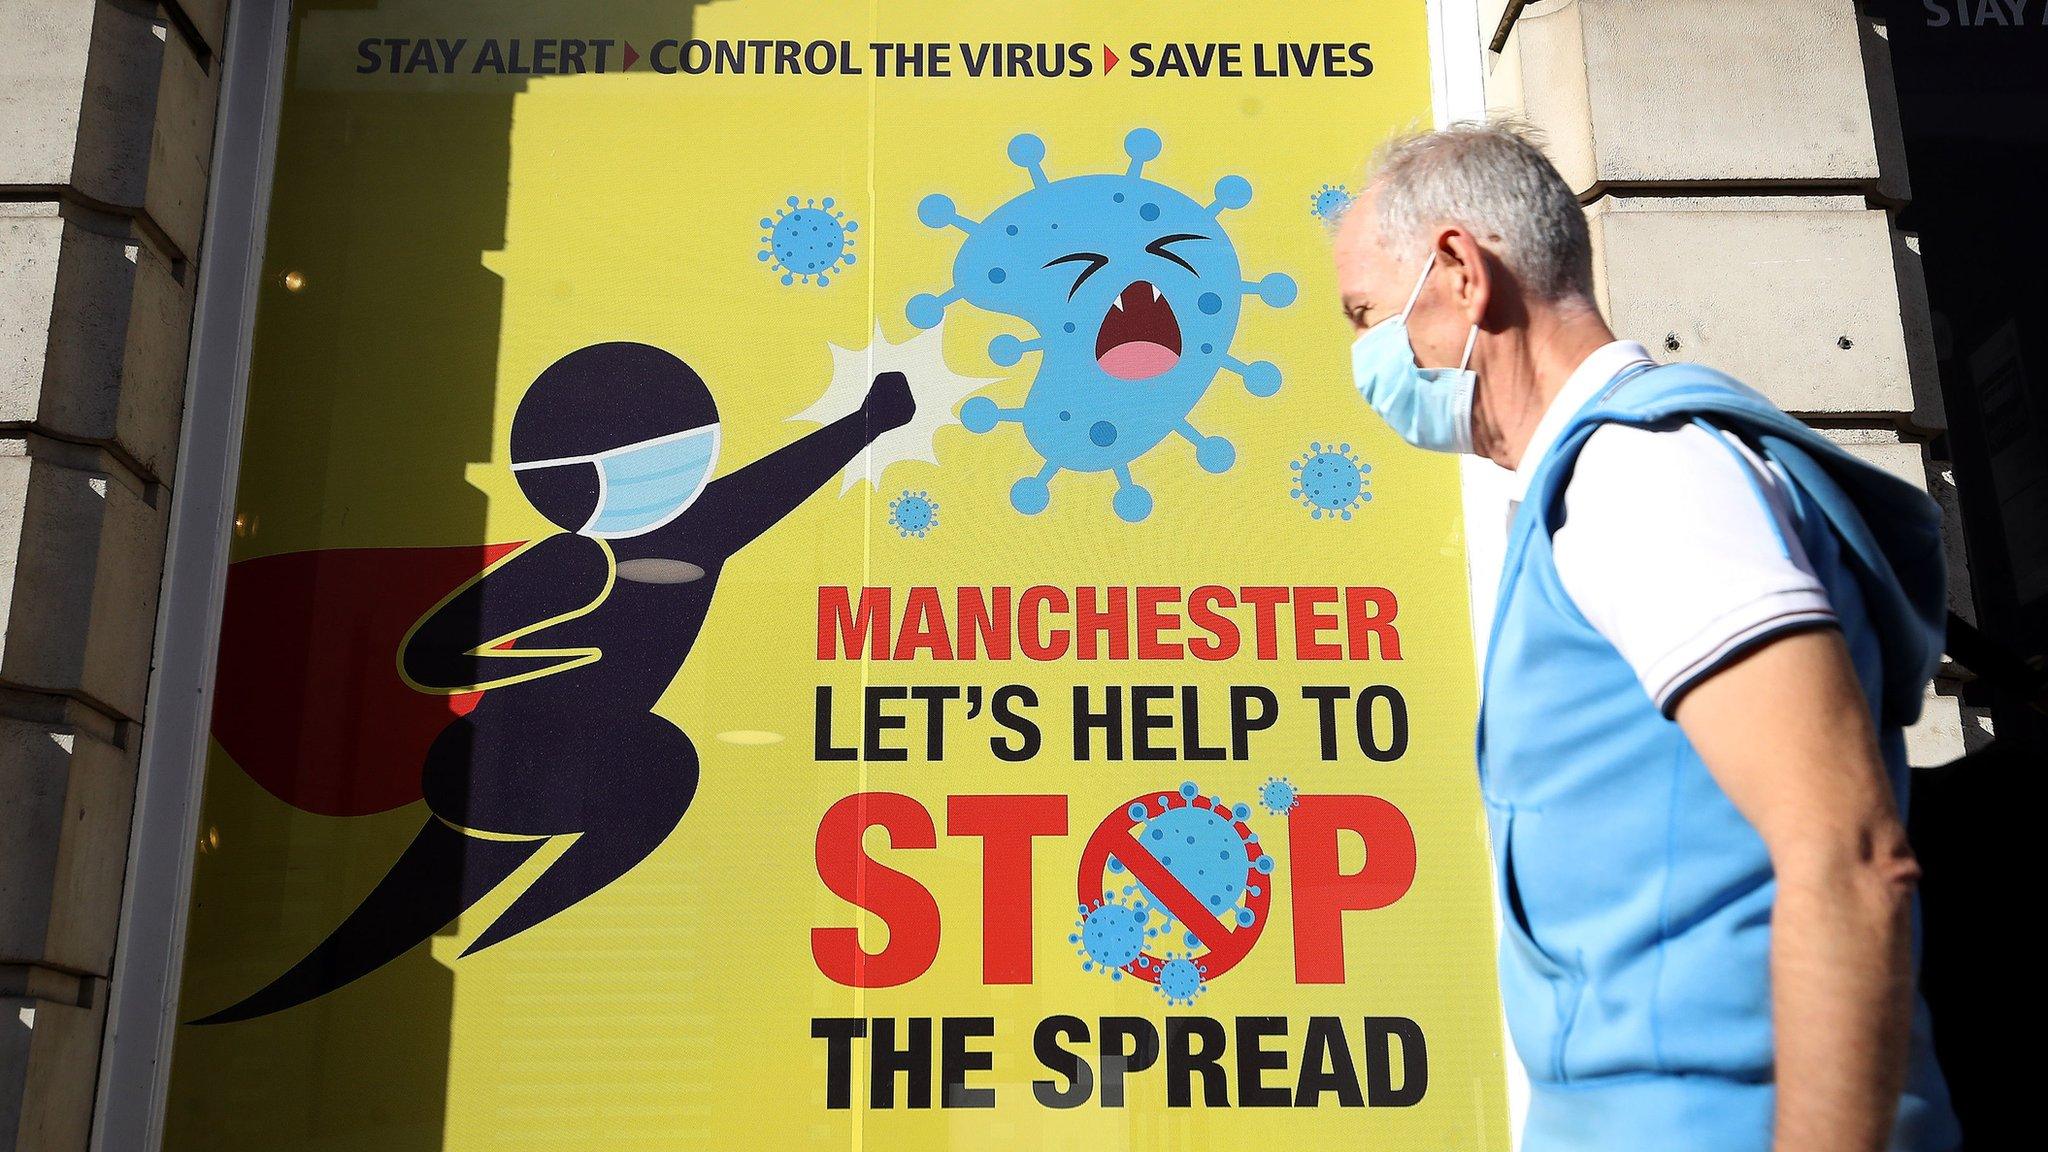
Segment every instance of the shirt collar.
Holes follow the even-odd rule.
[[[1627,340],[1615,340],[1593,351],[1573,371],[1547,408],[1524,451],[1513,481],[1514,498],[1518,503],[1526,494],[1528,485],[1572,418],[1622,371],[1640,362],[1653,362],[1651,355],[1641,343]]]

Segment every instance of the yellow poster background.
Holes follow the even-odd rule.
[[[169,1149],[1185,1148],[1336,1147],[1487,1149],[1507,1146],[1485,851],[1469,744],[1474,687],[1456,464],[1404,448],[1355,398],[1316,190],[1349,182],[1376,140],[1429,120],[1427,37],[1421,1],[1314,5],[1142,3],[410,3],[297,5],[254,345],[233,559],[316,549],[486,544],[548,534],[506,469],[509,422],[524,387],[559,356],[598,341],[638,340],[679,354],[705,378],[722,409],[721,473],[792,441],[833,373],[830,349],[908,340],[907,299],[946,288],[962,233],[919,223],[919,198],[942,191],[977,220],[1029,185],[1004,149],[1022,131],[1046,141],[1048,177],[1123,170],[1125,133],[1152,127],[1164,146],[1144,174],[1206,202],[1220,176],[1248,177],[1254,200],[1222,218],[1250,278],[1285,271],[1301,291],[1284,309],[1247,297],[1232,353],[1279,364],[1285,386],[1263,400],[1223,373],[1194,411],[1196,426],[1236,444],[1235,468],[1210,476],[1174,437],[1133,466],[1157,504],[1142,524],[1115,519],[1108,475],[1061,474],[1047,512],[1027,519],[1009,506],[1009,485],[1041,464],[1014,423],[977,437],[955,423],[936,435],[937,464],[907,460],[843,494],[836,479],[729,563],[701,639],[659,709],[695,739],[703,771],[693,806],[664,846],[608,889],[507,943],[458,962],[460,949],[567,845],[554,843],[429,945],[313,1003],[250,1022],[178,1030],[168,1122]],[[1272,775],[1311,793],[1371,793],[1397,804],[1415,828],[1420,863],[1412,889],[1391,908],[1346,916],[1347,984],[1295,984],[1285,820],[1259,813],[1250,821],[1278,862],[1271,920],[1257,949],[1189,1008],[1168,1008],[1147,985],[1084,973],[1071,945],[1076,861],[1089,830],[1136,794],[1197,780],[1205,793],[1248,802]],[[814,651],[819,586],[1056,585],[1384,585],[1400,596],[1400,662],[1277,662],[819,663]],[[1162,1068],[1132,1075],[1126,1107],[1049,1110],[1032,1101],[1032,1027],[1048,1014],[1164,1016],[1286,1015],[1291,1086],[1306,1017],[1384,1015],[1412,1017],[1428,1033],[1429,1095],[1413,1108],[1168,1109]],[[215,745],[210,761],[180,1019],[233,1003],[300,958],[360,901],[419,827],[424,807],[344,819],[297,812],[256,785]],[[910,794],[935,814],[937,848],[894,852],[871,830],[868,851],[932,889],[944,918],[939,957],[926,975],[898,988],[854,991],[825,980],[811,958],[811,928],[858,923],[878,950],[887,930],[824,890],[812,856],[819,816],[840,797],[872,788]],[[589,76],[357,75],[355,45],[365,37],[759,39],[852,41],[864,76]],[[961,727],[941,764],[817,764],[811,756],[814,687],[852,699],[864,683],[1029,684],[1045,703],[1046,750],[1021,766],[988,755],[985,728]],[[1218,705],[1232,683],[1270,686],[1285,709],[1249,764],[1071,762],[1063,702],[1074,684],[1193,683]],[[824,1108],[825,1044],[809,1035],[813,1016],[995,1016],[993,1110],[866,1108],[866,1061],[855,1059],[853,1109]],[[1036,844],[1034,983],[982,985],[980,840],[944,834],[947,794],[1067,794],[1070,834]],[[1145,78],[1100,72],[1099,46],[1170,42],[1370,42],[1370,78]],[[1098,55],[1087,78],[968,78],[881,78],[863,50],[868,42],[1086,42]],[[1409,706],[1411,745],[1399,762],[1321,761],[1301,684],[1392,684]],[[857,262],[828,286],[786,285],[758,260],[759,220],[791,196],[830,197],[858,224]],[[1346,444],[1370,466],[1370,498],[1351,520],[1313,519],[1290,493],[1290,465],[1314,443]],[[1020,324],[958,303],[947,312],[945,362],[1008,408],[1021,402],[1037,360],[996,367],[987,342]],[[930,492],[941,524],[925,539],[889,527],[889,501],[905,490]]]

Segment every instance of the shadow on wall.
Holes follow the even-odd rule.
[[[569,77],[357,74],[364,39],[603,37],[644,41],[691,36],[697,4],[639,0],[595,5],[558,0],[452,4],[442,0],[298,0],[293,17],[255,333],[232,557],[235,564],[318,549],[489,543],[486,500],[466,471],[494,458],[505,287],[484,257],[505,247],[513,122],[519,98],[531,85],[577,82]],[[191,1021],[262,988],[332,931],[396,861],[427,815],[417,791],[419,763],[378,764],[337,743],[381,734],[377,686],[354,690],[395,675],[394,650],[369,633],[337,649],[316,608],[355,577],[323,563],[322,586],[305,588],[295,611],[270,614],[256,648],[270,647],[268,732],[283,734],[297,774],[258,784],[215,744],[211,749],[179,1018]],[[362,979],[307,1004],[243,1022],[178,1027],[164,1147],[173,1151],[230,1148],[442,1150],[450,1141],[447,1112],[458,945],[445,937],[473,934],[490,917],[477,913]],[[294,719],[330,711],[313,693],[342,692],[354,725],[332,730]],[[454,907],[461,875],[444,875],[420,902]],[[394,808],[371,795],[394,779],[409,781],[413,802]],[[335,763],[355,763],[363,778],[334,786]],[[244,706],[225,693],[222,710]]]

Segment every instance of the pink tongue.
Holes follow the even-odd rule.
[[[1179,354],[1162,345],[1147,341],[1132,341],[1114,347],[1098,359],[1098,365],[1104,372],[1119,380],[1136,380],[1154,377],[1169,371],[1178,363]]]

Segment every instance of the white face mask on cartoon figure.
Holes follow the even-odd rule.
[[[720,426],[716,423],[596,453],[517,464],[514,470],[529,470],[585,463],[594,464],[600,477],[597,505],[579,534],[605,539],[628,538],[656,530],[674,520],[700,496],[713,473],[720,441]]]

